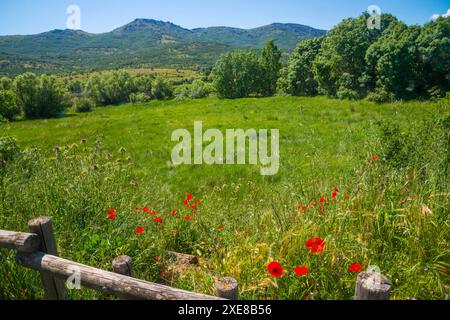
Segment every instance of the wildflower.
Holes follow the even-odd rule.
[[[298,267],[294,268],[294,273],[298,276],[306,276],[309,272],[309,271],[308,267]]]
[[[189,216],[185,216],[184,219],[186,221],[188,221],[192,218]]]
[[[160,256],[156,256],[155,258],[156,262],[161,262],[161,257]]]
[[[320,203],[323,207],[325,204],[325,199],[323,196],[320,200]]]
[[[310,203],[310,206],[315,207],[317,206],[317,202],[315,201],[314,201]]]
[[[151,210],[149,208],[145,207],[143,209],[142,207],[142,211],[145,213],[147,213]]]
[[[162,223],[163,222],[162,218],[154,218],[153,220],[157,223]]]
[[[333,191],[332,195],[332,199],[335,199],[337,196],[337,192],[335,191]]]
[[[298,205],[298,209],[299,208],[301,213],[303,214],[306,213],[306,212],[308,208],[307,206]]]
[[[156,216],[158,214],[154,211],[150,211],[152,212],[148,213],[152,216]]]
[[[176,210],[172,210],[171,215],[174,216],[178,213],[177,212]]]
[[[353,263],[349,268],[348,266],[348,270],[354,273],[356,273],[362,270],[363,268],[363,266],[361,264],[357,263]]]
[[[115,214],[117,211],[114,209],[109,209],[106,211],[110,214]]]
[[[374,162],[378,161],[379,159],[379,157],[377,156],[372,156],[371,161]]]
[[[282,276],[283,272],[283,268],[281,264],[275,261],[275,262],[270,263],[268,266],[268,270],[272,277],[280,278]]]
[[[225,227],[222,225],[221,225],[216,228],[219,230],[224,230]]]
[[[324,249],[326,244],[325,243],[323,239],[317,238],[313,239],[311,238],[307,241],[306,245],[309,249],[311,254],[312,253],[316,253],[319,254],[323,252]]]
[[[111,220],[115,220],[117,217],[114,213],[110,213],[107,217],[107,219]]]
[[[140,227],[137,227],[136,230],[137,235],[138,234],[142,234],[144,232],[144,228]]]

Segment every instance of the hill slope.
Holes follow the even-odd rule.
[[[6,36],[0,37],[0,74],[6,74],[13,75],[27,71],[59,73],[71,71],[83,71],[95,69],[106,69],[132,66],[136,67],[145,66],[176,66],[211,65],[221,53],[238,48],[260,48],[267,40],[274,40],[284,50],[292,50],[299,41],[307,38],[324,35],[325,31],[297,24],[283,24],[277,23],[253,29],[242,29],[226,27],[197,28],[192,30],[186,29],[172,23],[148,19],[137,19],[132,22],[110,32],[99,34],[93,34],[82,31],[68,30],[55,30],[35,35],[17,36]]]

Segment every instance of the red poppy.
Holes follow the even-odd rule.
[[[160,256],[156,256],[155,259],[158,263],[159,262],[161,261],[161,257]]]
[[[312,253],[316,253],[319,254],[323,252],[324,249],[326,244],[325,243],[323,239],[317,238],[313,239],[311,238],[307,241],[306,245],[309,249],[311,254]]]
[[[158,223],[162,223],[163,222],[162,218],[154,218],[153,220]]]
[[[141,210],[145,213],[147,213],[151,210],[150,209],[146,207]]]
[[[320,200],[320,203],[323,207],[325,204],[325,199],[323,196]]]
[[[117,216],[113,213],[112,213],[108,215],[107,218],[107,219],[111,220],[115,220]]]
[[[182,203],[187,206],[189,202],[190,201],[186,200]]]
[[[333,191],[332,195],[332,199],[335,199],[337,196],[337,192],[335,191]]]
[[[186,199],[187,200],[189,201],[192,200],[193,196],[193,194],[187,194]]]
[[[309,268],[307,267],[298,267],[294,268],[294,273],[299,276],[306,276],[309,272]]]
[[[189,216],[185,216],[184,219],[186,221],[188,221],[192,218]]]
[[[277,262],[273,262],[268,265],[268,270],[272,277],[280,278],[282,276],[283,272],[283,268],[281,264]]]
[[[144,228],[140,227],[137,227],[136,230],[137,235],[138,234],[142,234],[144,232]]]
[[[172,210],[171,215],[174,216],[176,215],[177,211],[176,210]]]
[[[333,191],[337,193],[339,192],[339,188],[335,187]]]
[[[379,157],[377,156],[372,156],[371,161],[374,162],[378,161],[379,159]]]
[[[225,227],[222,225],[221,225],[216,228],[219,230],[224,230]]]
[[[314,201],[310,203],[310,206],[316,207],[317,206],[317,202],[315,201]]]
[[[356,273],[362,270],[363,268],[363,266],[361,264],[357,263],[353,263],[349,268],[348,266],[348,270],[354,273]]]
[[[150,213],[151,216],[155,216],[158,214],[156,212],[152,211]]]
[[[117,211],[114,209],[109,209],[106,211],[110,214],[115,214]]]

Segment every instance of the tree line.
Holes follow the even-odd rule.
[[[423,26],[408,26],[390,14],[382,14],[380,29],[369,29],[367,25],[368,13],[358,17],[344,20],[323,37],[310,39],[300,42],[291,55],[286,66],[282,67],[280,50],[270,41],[259,57],[255,51],[238,51],[223,55],[216,64],[212,72],[212,76],[218,95],[227,98],[237,98],[249,96],[269,96],[274,94],[276,90],[281,93],[298,96],[325,95],[342,99],[356,99],[367,98],[373,101],[384,102],[400,99],[426,98],[443,96],[449,91],[450,75],[450,18],[442,17]]]

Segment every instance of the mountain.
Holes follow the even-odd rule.
[[[108,69],[121,67],[168,66],[181,67],[204,66],[212,65],[219,55],[225,52],[241,48],[261,48],[267,40],[274,40],[279,47],[286,51],[291,51],[300,40],[324,35],[326,31],[297,24],[285,24],[277,23],[253,29],[243,29],[227,27],[216,27],[187,29],[169,22],[147,19],[137,19],[128,24],[106,33],[96,34],[89,33],[79,30],[54,30],[36,35],[16,36],[0,36],[0,74],[14,75],[28,71],[39,73],[45,72],[57,74],[61,73]]]

